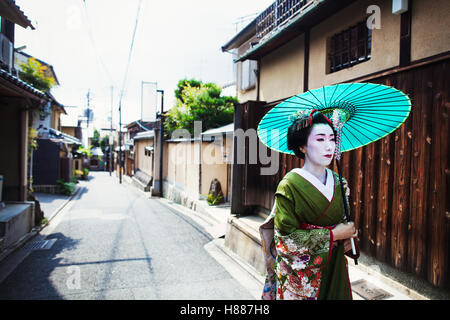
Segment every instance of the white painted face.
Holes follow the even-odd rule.
[[[314,124],[308,137],[306,146],[299,149],[305,154],[305,162],[308,161],[315,166],[322,166],[326,167],[331,163],[333,158],[336,145],[335,144],[335,137],[333,131],[329,125],[325,124]]]

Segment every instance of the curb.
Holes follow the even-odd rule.
[[[31,231],[23,236],[23,237],[2,252],[0,254],[0,263],[7,258],[12,254],[21,248],[30,240],[36,236],[44,229],[49,225],[51,220],[75,197],[83,190],[87,187],[79,187],[78,185],[73,194],[61,205],[55,210],[51,214],[48,218],[46,223],[41,225],[32,227]]]
[[[223,238],[217,238],[206,244],[204,248],[212,258],[213,258],[239,283],[252,295],[255,300],[260,300],[264,284],[264,278],[257,273],[251,266],[246,263],[239,257],[225,247]]]
[[[49,221],[46,224],[42,225],[39,231],[46,227],[49,223],[65,206],[79,194],[87,188],[84,186],[76,186],[76,188],[73,194],[63,203],[56,209],[51,213],[47,220]]]
[[[265,276],[261,275],[258,271],[245,261],[238,255],[225,246],[225,242],[223,238],[219,238],[212,241],[216,247],[220,249],[221,251],[232,259],[243,269],[259,283],[260,287],[258,298],[260,298],[265,281]]]

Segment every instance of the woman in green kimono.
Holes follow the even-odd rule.
[[[268,274],[262,297],[264,299],[352,299],[345,254],[353,258],[349,239],[357,236],[357,231],[352,222],[346,224],[342,197],[338,175],[326,167],[333,161],[335,149],[335,131],[331,121],[318,111],[314,110],[305,114],[299,114],[288,130],[287,138],[288,148],[305,161],[303,167],[294,169],[285,175],[279,184],[275,194],[275,203],[271,214],[260,228],[264,247]],[[349,192],[344,181],[347,199]],[[274,233],[273,241],[270,237],[270,230]]]

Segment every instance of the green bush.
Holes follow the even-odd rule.
[[[218,196],[214,196],[212,193],[208,194],[208,196],[206,200],[208,204],[212,206],[212,205],[216,205],[221,203],[223,199],[223,197],[222,192],[221,192],[216,195]]]
[[[75,189],[75,183],[71,182],[65,182],[64,180],[60,179],[56,181],[57,182],[60,188],[60,192],[65,195],[69,195],[68,196],[72,195]]]
[[[84,180],[88,180],[89,170],[86,168],[84,168],[83,171],[83,178]]]

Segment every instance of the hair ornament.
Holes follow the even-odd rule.
[[[347,115],[343,110],[339,109],[334,109],[331,117],[333,125],[336,131],[337,136],[334,138],[336,138],[336,142],[335,155],[336,160],[340,160],[341,156],[342,131],[342,129],[347,119]]]
[[[295,130],[298,131],[304,128],[311,126],[313,118],[313,114],[318,110],[315,109],[311,110],[301,110],[297,111],[294,115],[289,116],[289,120],[293,122],[297,121],[296,125]]]

